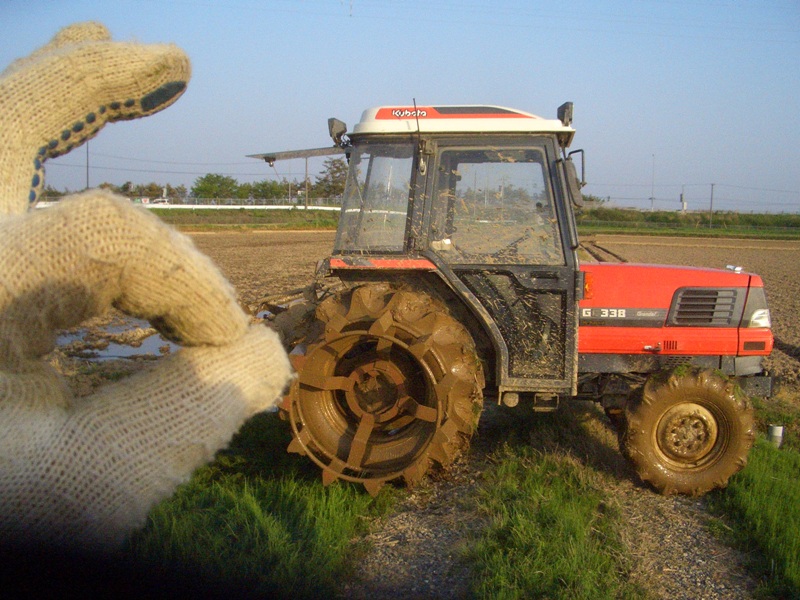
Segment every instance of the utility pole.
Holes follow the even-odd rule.
[[[715,184],[713,183],[712,182],[711,187],[710,203],[709,220],[709,228],[711,229],[713,225],[713,208],[714,190]]]
[[[651,212],[655,211],[654,210],[654,190],[655,168],[655,156],[653,153],[652,158],[652,168],[651,191],[651,198],[650,196],[651,204]]]
[[[305,160],[305,194],[304,198],[305,202],[305,209],[308,210],[309,185],[308,172],[308,158],[306,155]]]

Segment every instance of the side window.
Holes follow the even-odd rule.
[[[413,145],[405,144],[364,144],[356,146],[351,154],[341,216],[342,221],[335,245],[335,251],[357,251],[390,252],[403,250],[409,198],[409,188],[412,175]]]
[[[431,232],[432,248],[449,262],[460,264],[534,264],[561,265],[565,263],[549,182],[548,167],[544,150],[540,148],[476,149],[444,149],[440,154],[436,176]]]

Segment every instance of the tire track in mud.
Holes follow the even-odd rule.
[[[788,356],[796,361],[800,362],[800,347],[786,343],[781,340],[776,338],[775,343],[775,347],[782,352]]]
[[[594,259],[598,262],[620,262],[624,263],[628,261],[624,257],[617,253],[612,251],[605,247],[599,245],[594,239],[589,239],[580,243],[580,248],[581,248]]]

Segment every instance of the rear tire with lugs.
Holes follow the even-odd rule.
[[[369,284],[337,294],[319,304],[315,316],[325,328],[308,346],[285,404],[294,438],[288,450],[305,454],[323,469],[323,480],[327,483],[337,479],[362,483],[374,495],[385,482],[402,477],[410,485],[422,479],[432,461],[446,466],[467,447],[482,408],[483,372],[468,330],[447,312],[446,306],[420,291],[398,290],[386,284]]]
[[[665,495],[676,494],[700,495],[713,489],[725,487],[730,477],[744,467],[754,439],[753,412],[749,401],[735,382],[716,372],[683,366],[666,373],[656,374],[647,381],[639,396],[629,402],[625,410],[624,428],[620,433],[620,450],[633,464],[641,479]]]

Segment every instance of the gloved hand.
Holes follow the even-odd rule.
[[[190,73],[188,58],[175,46],[112,42],[104,26],[88,22],[63,29],[45,47],[14,63],[0,75],[0,540],[110,549],[120,545],[130,532],[144,524],[148,510],[224,446],[248,417],[275,404],[289,377],[290,365],[275,333],[262,326],[252,326],[236,301],[234,291],[209,259],[194,248],[192,242],[124,198],[101,191],[90,191],[64,199],[54,207],[28,212],[44,186],[43,160],[63,154],[95,135],[105,123],[153,114],[174,102],[185,89]],[[59,374],[42,358],[54,348],[57,329],[73,327],[113,306],[151,322],[163,335],[188,347],[162,360],[154,369],[104,387],[90,397],[72,398]]]

